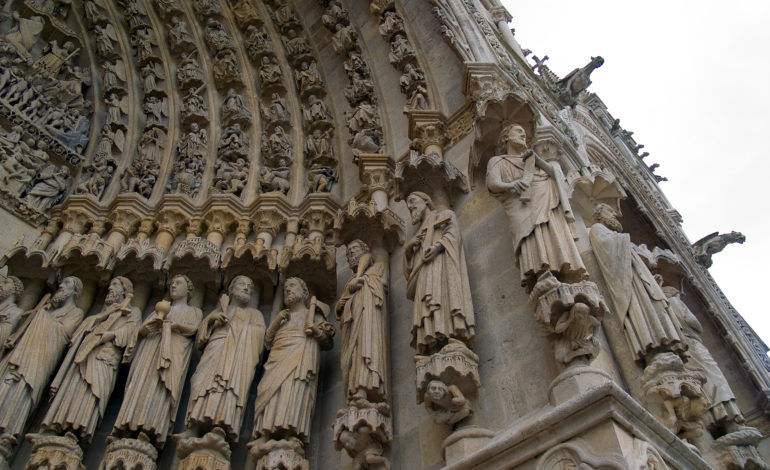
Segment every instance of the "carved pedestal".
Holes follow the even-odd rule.
[[[103,470],[156,470],[157,466],[156,461],[158,456],[158,452],[155,448],[143,434],[141,434],[139,439],[126,438],[118,439],[111,442],[107,447],[104,458],[100,467]]]
[[[305,458],[303,445],[299,439],[293,438],[278,440],[268,440],[261,438],[260,439],[248,444],[251,455],[256,462],[256,470],[309,470],[309,463]]]
[[[385,404],[360,403],[338,411],[337,418],[333,424],[335,449],[340,450],[345,449],[354,462],[354,469],[367,469],[386,470],[390,468],[389,460],[383,456],[384,450],[393,440],[391,419],[389,406]]]
[[[757,450],[756,446],[762,439],[762,435],[756,429],[750,428],[727,434],[721,437],[714,442],[714,450],[719,453],[719,461],[723,464],[725,469],[732,470],[744,469],[763,470],[770,468],[764,461]]]
[[[16,439],[12,436],[8,434],[0,434],[0,470],[10,470],[10,461],[13,456],[13,450],[16,443]]]
[[[537,322],[545,332],[554,335],[554,355],[557,361],[568,367],[573,365],[590,363],[598,353],[599,345],[594,335],[601,323],[601,318],[609,311],[595,283],[588,281],[570,284],[561,283],[551,272],[546,272],[539,278],[530,295],[530,303],[535,310]]]
[[[480,381],[478,371],[478,356],[474,353],[461,341],[450,339],[447,345],[442,348],[439,352],[429,356],[415,356],[417,393],[417,403],[425,403],[425,407],[438,424],[447,424],[452,425],[472,415],[473,411],[468,397],[475,396],[480,386]]]
[[[82,463],[83,454],[82,450],[78,444],[77,438],[71,433],[66,433],[65,436],[61,436],[38,434],[31,434],[27,435],[27,439],[33,443],[32,454],[26,465],[26,469],[31,470],[38,469],[45,470],[49,469],[66,470],[85,470],[85,466]]]
[[[194,470],[198,469],[217,470],[230,470],[230,463],[231,451],[229,445],[225,439],[225,432],[220,428],[216,428],[211,432],[209,432],[199,438],[193,437],[182,438],[176,439],[177,445],[177,453],[181,460],[177,470]]]
[[[656,354],[645,369],[642,380],[645,407],[662,423],[672,432],[689,441],[693,441],[705,431],[701,418],[709,410],[710,402],[702,388],[706,378],[699,372],[687,369],[679,356],[670,352]]]

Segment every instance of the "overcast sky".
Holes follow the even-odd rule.
[[[601,55],[606,62],[590,76],[593,82],[589,90],[598,94],[615,118],[651,153],[645,162],[661,164],[656,173],[670,180],[659,185],[673,205],[684,217],[683,229],[692,242],[714,231],[727,232],[734,230],[745,233],[747,240],[743,245],[732,244],[715,257],[710,271],[730,301],[766,343],[770,343],[770,304],[761,295],[770,288],[768,277],[770,228],[767,215],[770,160],[770,3],[766,0],[741,0],[732,2],[660,0],[641,2],[621,2],[605,0],[562,1],[548,0],[502,0],[512,15],[518,43],[540,57],[548,55],[550,68],[560,76],[589,62],[591,56]]]

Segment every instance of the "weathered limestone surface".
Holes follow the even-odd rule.
[[[728,302],[707,271],[714,253],[743,237],[737,232],[688,240],[639,144],[609,111],[590,84],[604,60],[596,55],[561,78],[547,66],[543,50],[533,54],[518,43],[499,0],[78,0],[66,1],[6,0],[0,6],[0,392],[0,468],[181,468],[340,469],[767,468],[770,442],[770,365],[766,347]]]

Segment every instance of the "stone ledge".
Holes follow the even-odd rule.
[[[547,406],[524,418],[501,432],[486,445],[473,453],[444,466],[442,470],[499,469],[509,469],[533,460],[556,445],[582,435],[591,429],[610,421],[636,437],[646,441],[654,446],[672,469],[712,469],[704,460],[648,413],[640,404],[613,382],[607,382],[555,407]]]

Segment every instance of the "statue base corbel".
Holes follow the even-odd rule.
[[[540,276],[530,295],[530,303],[536,313],[536,321],[544,332],[554,336],[554,358],[566,368],[590,364],[599,352],[599,344],[595,334],[601,323],[601,319],[609,310],[595,283],[588,281],[583,281],[576,283],[562,283],[549,271]]]
[[[0,470],[10,470],[10,463],[12,459],[13,455],[14,448],[18,440],[13,436],[4,432],[0,436]]]
[[[82,462],[83,456],[83,452],[79,445],[77,437],[68,431],[64,436],[60,436],[48,434],[27,434],[26,439],[32,443],[32,452],[25,468],[29,470],[42,469],[73,470],[86,470]]]
[[[363,403],[353,404],[347,408],[339,410],[333,426],[335,450],[345,449],[354,462],[354,468],[377,470],[390,470],[390,462],[383,454],[393,440],[392,429],[392,423],[389,406],[384,403]]]
[[[303,444],[299,439],[294,437],[286,439],[276,440],[268,439],[264,437],[260,438],[247,444],[252,457],[256,462],[255,470],[309,470],[309,463],[306,459]]]
[[[469,425],[460,427],[442,441],[442,452],[446,464],[451,464],[462,459],[464,457],[472,454],[486,445],[497,434],[492,431],[486,429],[475,425]]]
[[[144,433],[140,433],[139,438],[123,438],[115,439],[109,442],[103,459],[99,469],[105,470],[157,470],[158,450],[151,444],[150,440]]]
[[[425,403],[426,408],[437,424],[444,424],[453,425],[472,415],[473,411],[468,397],[475,397],[480,386],[480,380],[478,372],[478,356],[469,349],[462,341],[452,339],[437,353],[427,356],[415,355],[417,394],[417,403]]]
[[[176,452],[180,459],[178,470],[195,470],[201,468],[209,470],[230,470],[230,464],[231,450],[229,445],[225,438],[225,433],[221,428],[217,427],[200,437],[186,437],[183,435],[178,435],[174,436],[177,446]]]
[[[740,469],[751,470],[768,470],[770,468],[761,457],[756,446],[762,439],[761,433],[757,430],[753,428],[746,428],[725,435],[715,440],[714,445],[714,450],[719,453],[719,460],[725,469],[734,470]]]

